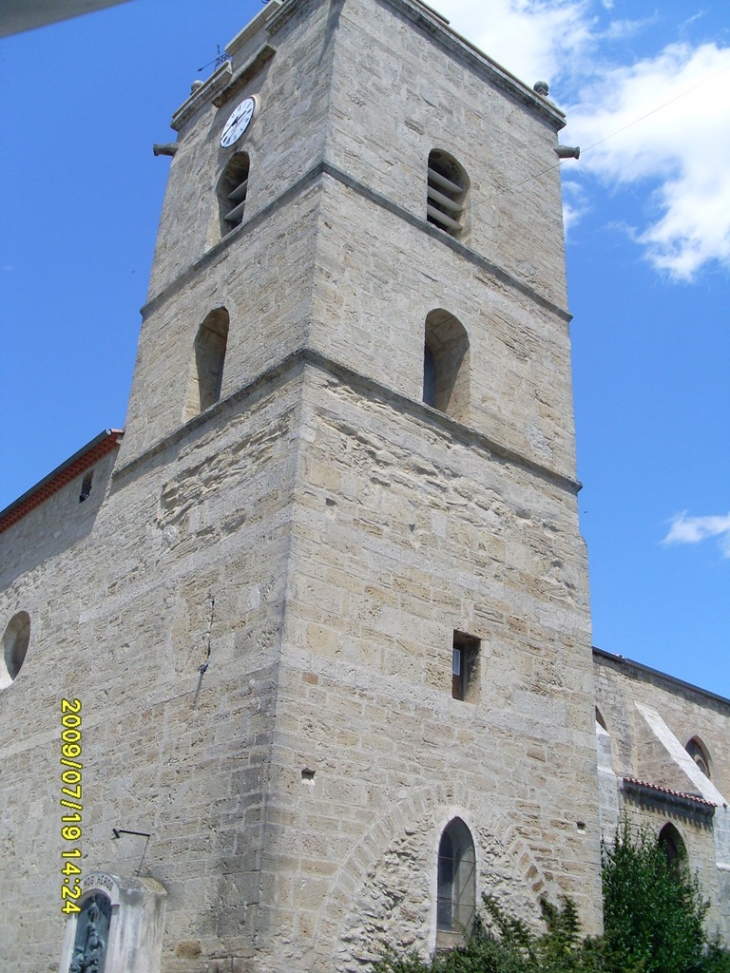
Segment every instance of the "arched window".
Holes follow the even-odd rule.
[[[603,730],[607,730],[606,724],[604,719],[601,713],[597,707],[595,707],[595,721]]]
[[[469,341],[466,331],[458,320],[446,310],[437,309],[430,312],[425,321],[423,402],[461,421],[467,421],[469,410]]]
[[[687,742],[685,749],[703,773],[709,778],[711,777],[709,756],[705,747],[698,737],[695,736]]]
[[[469,829],[461,818],[454,818],[443,831],[438,850],[437,911],[437,945],[444,946],[456,945],[461,941],[463,934],[469,932],[474,919],[476,898],[476,864],[474,844]]]
[[[14,615],[6,627],[2,641],[3,654],[0,658],[0,689],[6,688],[14,682],[24,662],[30,639],[30,617],[27,612],[21,611]]]
[[[679,832],[675,826],[668,822],[661,830],[658,839],[659,846],[663,851],[665,855],[668,869],[675,873],[678,873],[683,863],[686,862],[687,856],[686,848],[683,840]]]
[[[225,235],[242,222],[247,194],[250,163],[248,154],[244,152],[238,152],[233,155],[226,167],[218,185],[218,193],[221,227],[221,237]]]
[[[466,200],[469,182],[465,170],[452,156],[439,148],[430,152],[428,163],[427,198],[427,220],[454,237],[459,237],[463,231]]]
[[[225,308],[219,307],[210,312],[200,327],[194,343],[193,354],[190,364],[183,419],[188,420],[216,403],[220,397],[229,326],[229,314]]]

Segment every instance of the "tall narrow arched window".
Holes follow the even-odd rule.
[[[474,845],[469,829],[461,818],[454,818],[443,831],[438,850],[437,905],[437,945],[444,947],[458,944],[465,933],[469,932],[474,919],[476,900],[476,862]]]
[[[248,154],[244,152],[237,152],[230,159],[219,182],[218,189],[221,229],[221,236],[224,236],[242,222],[244,213],[245,203],[247,197],[250,162]]]
[[[229,325],[229,314],[225,308],[219,307],[209,313],[199,328],[195,341],[189,369],[188,383],[183,415],[183,420],[188,420],[217,402],[220,397]]]
[[[675,826],[668,822],[661,830],[658,839],[658,843],[665,855],[667,863],[668,869],[677,874],[687,858],[686,848],[683,840],[679,832]]]
[[[426,319],[425,331],[423,385],[423,402],[461,421],[467,421],[469,413],[469,341],[466,331],[457,318],[445,310],[437,309],[430,312]]]
[[[427,196],[427,217],[428,221],[453,236],[458,237],[463,233],[466,207],[466,200],[469,182],[465,170],[452,156],[439,148],[430,152],[428,163]]]

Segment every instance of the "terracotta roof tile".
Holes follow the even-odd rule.
[[[718,806],[713,802],[707,800],[698,795],[689,793],[676,791],[666,787],[631,777],[623,777],[624,785],[629,785],[629,789],[644,790],[652,791],[664,796],[690,802],[694,804],[711,808]]]

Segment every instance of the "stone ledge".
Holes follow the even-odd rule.
[[[455,439],[465,446],[478,449],[497,459],[522,468],[553,483],[569,493],[577,494],[583,486],[580,482],[562,473],[540,464],[418,400],[413,399],[311,349],[300,348],[263,372],[248,384],[206,410],[129,460],[112,474],[112,482],[118,487],[126,477],[135,475],[147,461],[186,438],[189,434],[206,425],[275,381],[286,382],[300,373],[306,365],[315,368],[333,377],[356,392],[396,406],[399,415],[409,415],[442,430],[451,439]]]
[[[226,61],[213,74],[210,78],[194,91],[191,95],[173,115],[170,124],[174,131],[179,131],[193,115],[217,93],[228,85],[232,76],[232,68],[230,62]]]

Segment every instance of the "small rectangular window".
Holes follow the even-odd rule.
[[[480,640],[463,632],[454,631],[453,635],[452,656],[452,698],[474,703],[478,702],[479,694],[479,656]]]
[[[93,471],[84,476],[79,496],[79,502],[84,502],[90,495],[92,487]]]
[[[455,647],[452,650],[452,696],[457,699],[463,699],[462,662],[462,657],[463,649]]]

